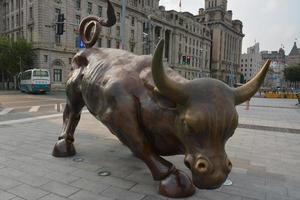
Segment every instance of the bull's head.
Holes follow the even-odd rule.
[[[166,75],[164,71],[162,61],[164,42],[162,39],[156,49],[152,63],[152,73],[155,85],[161,94],[177,104],[178,116],[176,120],[177,136],[185,148],[185,157],[184,161],[186,166],[191,170],[194,184],[199,188],[206,189],[212,189],[220,187],[227,177],[232,168],[232,164],[228,158],[225,149],[225,143],[233,134],[238,124],[238,113],[234,107],[248,100],[256,93],[263,82],[271,61],[268,61],[254,78],[246,84],[238,88],[231,88],[219,80],[208,78],[203,78],[190,81],[183,84],[176,82]]]

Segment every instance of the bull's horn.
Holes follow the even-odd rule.
[[[164,41],[162,38],[158,44],[155,51],[152,62],[152,74],[154,82],[157,88],[161,94],[165,96],[171,100],[176,102],[177,103],[184,103],[187,98],[187,96],[183,93],[184,89],[183,90],[183,85],[171,79],[166,75],[163,65],[163,55],[164,45]]]
[[[268,71],[271,61],[272,60],[267,60],[267,61],[261,69],[256,75],[256,76],[247,83],[244,85],[235,89],[234,90],[235,100],[235,104],[238,105],[248,100],[257,92],[264,81],[266,75]]]

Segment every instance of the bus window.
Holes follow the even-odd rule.
[[[32,75],[31,71],[26,71],[28,72],[24,72],[22,75],[22,80],[30,80],[31,78],[31,73]]]
[[[37,70],[33,72],[33,76],[44,77],[48,77],[49,76],[47,71],[39,70]]]

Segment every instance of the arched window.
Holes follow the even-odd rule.
[[[54,62],[53,60],[52,71],[52,78],[53,82],[55,82],[59,83],[63,81],[63,70],[62,70],[64,65],[62,61],[60,60],[55,60]]]

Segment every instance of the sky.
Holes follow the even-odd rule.
[[[260,43],[260,50],[277,51],[282,45],[287,54],[289,54],[296,40],[298,48],[300,48],[300,0],[228,0],[228,10],[233,10],[233,19],[240,19],[243,23],[243,31],[245,35],[243,42],[243,52],[247,52],[247,48],[254,45],[255,41]],[[199,8],[204,8],[204,0],[181,0],[181,11],[187,11],[197,15]],[[167,11],[173,9],[179,11],[179,0],[160,0],[160,5],[165,6]]]

